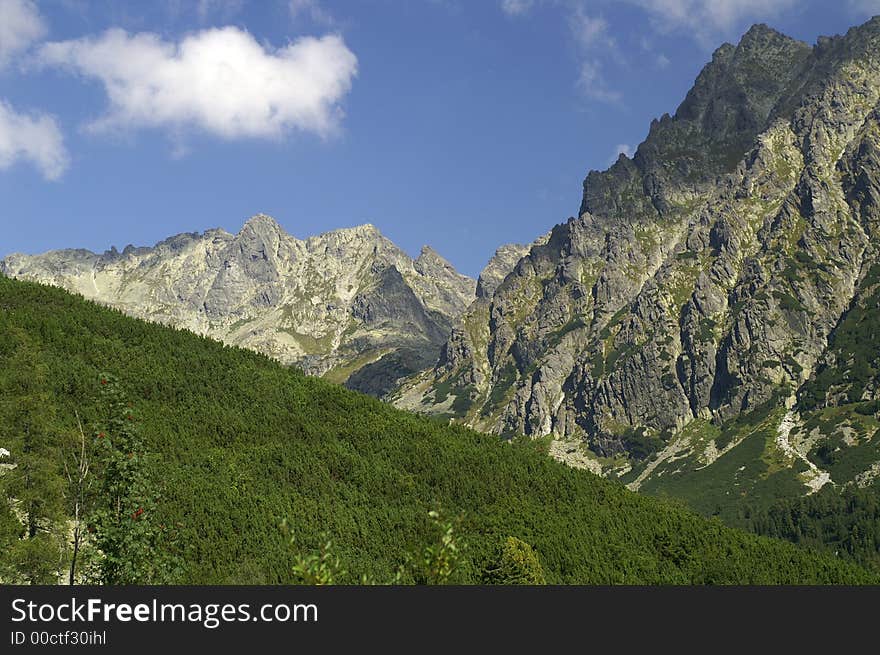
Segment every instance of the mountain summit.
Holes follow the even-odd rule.
[[[400,377],[433,364],[453,322],[474,298],[475,281],[457,273],[451,265],[429,249],[414,261],[370,224],[338,230],[300,240],[287,234],[274,218],[259,213],[248,220],[236,236],[220,229],[176,235],[150,248],[126,247],[122,253],[113,249],[101,255],[84,250],[62,250],[34,256],[12,254],[0,263],[0,270],[10,276],[57,285],[119,309],[131,315],[184,328],[260,352],[341,383],[358,374],[351,386],[374,394],[386,393]]]
[[[671,489],[675,480],[718,463],[712,483],[722,496],[737,484],[737,499],[775,481],[808,494],[823,486],[877,477],[876,399],[880,398],[880,339],[876,326],[880,262],[880,17],[841,36],[821,39],[814,48],[759,24],[749,30],[738,44],[718,47],[675,114],[652,122],[649,133],[632,158],[621,157],[608,170],[587,175],[578,216],[554,227],[546,240],[532,245],[503,280],[480,284],[477,299],[453,331],[433,372],[412,378],[393,398],[399,406],[453,416],[487,432],[547,437],[556,456],[598,472],[620,476],[634,488]],[[846,451],[860,463],[834,467],[830,452]]]

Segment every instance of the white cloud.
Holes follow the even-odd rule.
[[[288,6],[289,14],[294,22],[306,17],[314,23],[322,25],[333,25],[335,22],[331,14],[321,6],[317,0],[289,0]]]
[[[59,67],[101,81],[110,103],[106,114],[89,125],[92,131],[123,131],[134,128],[169,128],[174,134],[192,126],[225,138],[280,138],[292,130],[304,130],[324,136],[334,133],[343,114],[339,104],[350,89],[357,67],[357,59],[338,35],[302,38],[278,50],[258,43],[249,33],[233,26],[192,33],[179,42],[169,42],[152,33],[132,34],[113,28],[98,37],[45,44],[37,56],[44,65]]]
[[[799,0],[500,0],[501,9],[509,16],[523,16],[540,3],[558,8],[568,14],[570,24],[581,16],[584,29],[582,33],[589,41],[610,33],[602,18],[591,18],[586,14],[587,9],[594,10],[597,6],[618,3],[626,3],[643,9],[648,15],[654,29],[661,33],[680,33],[690,36],[705,46],[715,46],[720,38],[730,38],[738,35],[737,31],[743,28],[744,24],[777,17],[784,12],[797,6]],[[851,10],[867,14],[880,13],[880,0],[846,0]],[[643,39],[643,50],[645,43],[650,43]]]
[[[614,46],[614,41],[610,35],[608,22],[603,17],[592,17],[587,14],[582,7],[578,5],[573,10],[569,16],[568,23],[576,43],[583,48],[590,48],[600,46]]]
[[[13,56],[25,50],[34,42],[44,37],[47,32],[47,28],[35,4],[30,0],[0,0],[0,67],[6,66]]]
[[[501,8],[503,12],[509,16],[519,16],[528,13],[534,5],[534,0],[501,0]]]
[[[602,16],[590,16],[581,4],[572,4],[567,6],[568,15],[567,20],[569,28],[581,59],[579,74],[576,85],[583,94],[591,99],[603,102],[619,102],[622,96],[619,92],[609,89],[603,73],[603,61],[610,59],[620,61],[621,57],[614,39],[610,33],[608,22]]]
[[[0,169],[7,169],[20,160],[28,161],[37,167],[47,179],[54,180],[59,178],[68,166],[69,158],[63,142],[63,137],[55,118],[45,114],[34,114],[30,115],[16,112],[12,106],[0,99]]]
[[[752,22],[777,16],[796,5],[796,0],[624,0],[647,11],[656,29],[662,32],[683,32],[691,35],[704,46],[717,45],[718,38],[733,36],[732,32],[742,27],[741,22]]]
[[[604,102],[615,103],[621,101],[621,94],[608,88],[606,81],[602,72],[600,63],[594,59],[589,59],[582,62],[578,78],[576,84],[577,88],[587,97]]]
[[[604,17],[591,15],[586,10],[586,3],[580,0],[501,0],[500,6],[504,13],[512,17],[522,17],[529,13],[538,3],[551,5],[555,8],[560,8],[564,13],[579,62],[579,71],[575,86],[588,98],[603,102],[619,102],[622,96],[619,92],[609,89],[603,74],[603,60],[612,59],[620,63],[623,59],[611,34],[609,23]]]
[[[611,165],[619,159],[620,155],[624,155],[631,158],[633,154],[632,146],[628,144],[619,144],[615,146],[614,154],[608,159],[608,165]]]
[[[644,53],[652,55],[654,58],[654,63],[658,69],[666,69],[671,64],[671,60],[663,53],[654,51],[654,45],[652,40],[643,35],[639,40],[639,46]]]
[[[695,40],[703,47],[714,48],[724,39],[734,38],[746,24],[778,16],[796,5],[798,0],[614,0],[640,8],[645,12],[654,31],[666,35],[673,33],[682,34]],[[623,95],[609,87],[603,72],[606,65],[611,62],[619,66],[629,66],[628,57],[618,46],[613,35],[614,29],[603,16],[594,14],[597,7],[611,4],[612,0],[500,0],[501,10],[510,17],[523,17],[537,6],[551,7],[564,15],[579,56],[579,74],[576,85],[587,97],[604,102],[620,102]],[[653,63],[657,69],[666,69],[672,62],[661,52],[654,53],[654,46],[650,39],[643,37],[638,42],[643,52],[653,54]],[[867,12],[875,8],[880,12],[880,0],[847,0],[851,5]]]

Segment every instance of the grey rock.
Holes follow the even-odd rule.
[[[435,363],[452,325],[474,299],[475,281],[458,273],[438,254],[426,247],[414,261],[371,225],[338,230],[303,240],[288,235],[274,219],[261,213],[248,220],[236,236],[219,229],[173,236],[149,248],[125,247],[121,253],[114,248],[100,255],[84,250],[61,250],[33,256],[14,254],[0,262],[0,270],[10,276],[57,285],[139,317],[181,327],[240,346],[254,349],[315,374],[379,396],[391,390],[398,379]],[[368,372],[381,361],[381,377]]]
[[[521,258],[525,256],[530,250],[529,246],[518,244],[507,244],[498,248],[493,256],[478,277],[476,293],[478,298],[491,298],[497,288],[511,271]]]
[[[803,389],[818,368],[838,365],[828,345],[849,308],[868,292],[859,289],[875,264],[880,233],[880,112],[880,17],[812,48],[760,24],[749,30],[737,45],[725,44],[717,50],[676,112],[656,119],[633,157],[621,157],[606,171],[586,175],[579,215],[553,228],[545,242],[531,246],[503,278],[493,273],[480,282],[478,298],[452,333],[432,374],[413,377],[394,398],[398,405],[431,412],[438,387],[474,401],[458,419],[484,430],[584,441],[598,456],[630,456],[633,431],[666,442],[697,417],[721,423]],[[872,378],[859,393],[870,398],[880,384]],[[846,391],[830,389],[823,402],[831,402]]]

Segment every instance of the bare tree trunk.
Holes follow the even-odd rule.
[[[79,503],[77,500],[75,515],[75,523],[73,539],[73,552],[71,560],[69,575],[69,583],[71,586],[75,584],[75,572],[79,548],[80,540],[79,513]]]
[[[82,538],[81,521],[81,516],[84,510],[86,483],[89,471],[89,462],[86,447],[86,439],[80,420],[77,414],[77,420],[80,434],[79,455],[73,452],[72,459],[76,469],[73,473],[65,461],[65,468],[70,485],[75,495],[74,514],[73,550],[69,573],[69,584],[74,586],[78,555]]]

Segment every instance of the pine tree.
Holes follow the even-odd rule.
[[[14,519],[21,523],[19,538],[11,540],[4,556],[3,569],[11,581],[33,584],[47,584],[56,582],[64,559],[64,534],[66,530],[66,517],[64,509],[64,481],[60,453],[60,433],[47,384],[48,369],[33,341],[23,331],[15,330],[10,335],[11,352],[7,352],[0,404],[0,440],[10,452],[11,467],[0,478],[0,495],[6,506],[3,511],[7,534],[19,532],[11,525]]]

